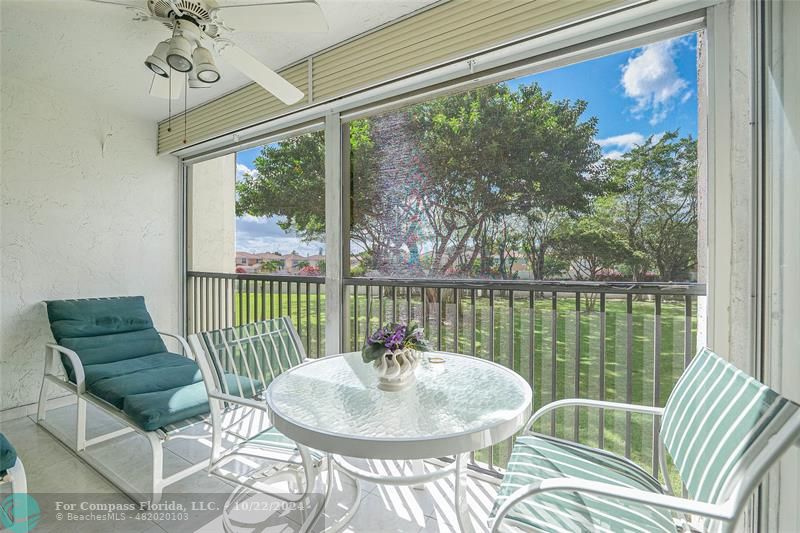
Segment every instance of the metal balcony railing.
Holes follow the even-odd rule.
[[[419,322],[436,349],[474,355],[512,368],[532,383],[534,408],[561,398],[580,397],[663,406],[670,391],[697,349],[697,301],[706,294],[705,284],[687,283],[579,282],[489,280],[350,278],[343,280],[343,327],[346,350],[360,350],[369,334],[382,323],[402,320]],[[282,315],[290,315],[310,355],[324,354],[324,277],[229,274],[190,272],[188,292],[188,329],[192,331],[242,323]],[[658,427],[649,419],[636,415],[599,412],[582,407],[555,413],[534,427],[538,431],[608,449],[631,458],[658,473]],[[503,466],[509,457],[512,441],[475,454],[473,461],[491,472]]]

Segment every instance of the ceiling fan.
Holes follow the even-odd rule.
[[[89,0],[97,3],[124,7],[133,12],[135,21],[153,21],[162,24],[172,32],[171,37],[157,44],[153,53],[146,58],[144,64],[154,73],[149,93],[153,96],[175,99],[179,98],[184,85],[193,88],[209,87],[220,80],[221,74],[215,62],[215,54],[288,105],[294,104],[303,98],[303,92],[234,43],[232,36],[238,32],[326,32],[328,27],[319,5],[313,0],[264,1],[260,0],[196,0],[143,0],[128,2],[121,0]]]

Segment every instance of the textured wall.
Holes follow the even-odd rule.
[[[156,131],[154,123],[130,115],[128,109],[100,109],[85,97],[68,95],[17,79],[3,72],[0,98],[2,105],[2,147],[0,238],[0,410],[35,402],[41,381],[44,343],[51,339],[41,300],[143,293],[158,328],[177,331],[179,324],[179,167],[174,157],[155,157]]]

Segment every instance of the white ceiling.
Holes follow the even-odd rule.
[[[2,53],[0,61],[3,76],[10,76],[89,99],[108,106],[121,107],[133,114],[155,121],[167,117],[168,101],[147,96],[151,76],[142,62],[158,42],[169,36],[169,30],[154,22],[136,22],[125,8],[82,0],[0,0]],[[313,34],[280,34],[236,33],[236,43],[275,70],[325,48],[421,8],[435,0],[318,0],[330,27],[329,32]],[[222,80],[211,88],[190,90],[188,102],[190,108],[248,83],[247,78],[221,63]],[[173,102],[173,107],[183,108],[183,98]],[[143,6],[146,0],[130,0]]]

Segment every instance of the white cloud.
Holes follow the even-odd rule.
[[[635,99],[636,103],[632,109],[634,116],[641,117],[650,112],[650,117],[649,121],[652,126],[662,121],[673,107],[673,100],[677,98],[690,98],[686,95],[689,82],[680,76],[674,58],[676,47],[682,43],[674,39],[643,47],[641,52],[630,58],[622,68],[622,74],[621,83],[628,98]]]
[[[612,150],[605,153],[604,152],[604,157],[607,159],[621,159],[624,154],[626,153],[625,151],[617,150]]]
[[[595,142],[604,149],[603,156],[608,159],[618,159],[637,145],[642,145],[645,141],[644,135],[638,132],[627,133],[596,140]]]
[[[610,147],[618,147],[624,150],[630,150],[635,145],[639,145],[644,142],[645,138],[640,132],[631,132],[624,134],[618,135],[602,139],[597,139],[595,142],[603,148]]]
[[[251,168],[246,166],[247,165],[236,163],[236,178],[238,182],[242,178],[244,174],[249,174],[255,172],[255,170]]]

